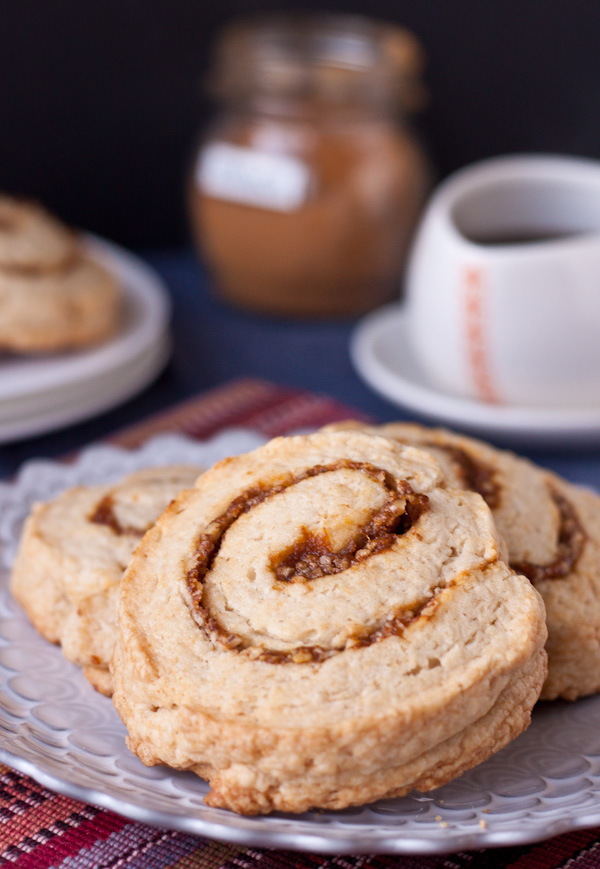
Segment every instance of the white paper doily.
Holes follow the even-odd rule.
[[[207,466],[222,457],[254,448],[265,439],[245,430],[230,430],[204,444],[178,436],[160,436],[136,452],[103,445],[86,450],[72,466],[46,461],[28,462],[15,482],[0,485],[0,760],[27,774],[52,789],[144,822],[239,844],[335,853],[433,853],[506,845],[523,845],[570,830],[600,824],[600,696],[569,703],[539,704],[529,730],[489,760],[439,790],[337,812],[311,812],[299,816],[276,814],[265,817],[243,817],[202,804],[208,786],[191,773],[177,773],[162,767],[146,768],[124,746],[125,731],[109,699],[94,692],[78,669],[35,632],[8,591],[9,571],[23,521],[33,501],[51,497],[68,486],[114,479],[139,467],[174,462],[198,463]]]

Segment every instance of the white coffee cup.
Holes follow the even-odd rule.
[[[415,239],[407,267],[406,288],[406,313],[413,352],[432,384],[443,391],[487,402],[553,407],[600,407],[600,162],[575,158],[534,155],[493,158],[458,171],[434,191]]]

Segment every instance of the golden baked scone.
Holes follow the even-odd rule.
[[[114,277],[90,254],[79,236],[37,204],[0,194],[0,351],[27,353],[55,352],[83,347],[105,340],[117,330],[121,316],[121,294]]]
[[[490,511],[479,494],[448,488],[439,465],[428,453],[357,431],[277,438],[254,452],[221,461],[178,497],[145,536],[123,577],[113,663],[114,703],[128,730],[128,746],[146,763],[192,770],[210,781],[209,804],[248,814],[342,807],[441,785],[502,747],[526,727],[546,673],[544,608],[531,583],[504,564]]]
[[[52,501],[36,504],[25,524],[12,574],[12,590],[36,628],[47,640],[61,644],[65,656],[83,668],[85,674],[97,690],[109,695],[112,691],[112,681],[108,668],[114,643],[117,598],[120,580],[133,551],[145,532],[181,489],[192,485],[201,469],[187,466],[170,466],[137,471],[114,485],[79,487],[68,490]]]
[[[25,270],[44,269],[59,269],[72,260],[76,253],[77,241],[75,234],[61,222],[40,205],[35,202],[0,194],[0,269],[21,269]]]
[[[573,699],[600,691],[600,497],[575,485],[513,453],[447,430],[410,423],[390,423],[366,428],[370,432],[427,449],[436,457],[455,484],[480,493],[491,508],[497,528],[507,545],[509,562],[516,571],[527,576],[542,595],[546,606],[548,634],[548,676],[541,695],[542,699]],[[350,422],[328,426],[325,430],[365,429],[362,425]]]

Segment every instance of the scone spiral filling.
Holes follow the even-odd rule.
[[[101,498],[90,513],[88,518],[91,523],[107,527],[117,536],[124,536],[129,535],[135,537],[141,538],[153,522],[142,519],[141,524],[122,524],[123,520],[119,519],[117,500],[113,492],[110,492]],[[153,515],[152,519],[157,518]]]
[[[508,562],[515,571],[526,576],[536,587],[544,599],[548,631],[549,675],[541,695],[543,699],[553,699],[560,696],[571,700],[600,690],[600,502],[597,494],[578,487],[513,453],[448,430],[431,428],[411,423],[392,423],[367,428],[352,421],[326,427],[325,431],[365,431],[426,449],[439,461],[452,485],[479,492],[492,511],[497,528],[506,545]]]
[[[525,559],[510,558],[510,565],[514,570],[527,576],[533,584],[546,580],[562,578],[569,575],[583,551],[586,539],[586,535],[574,505],[554,487],[547,485],[547,496],[554,504],[558,513],[558,526],[556,532],[554,557],[543,564]],[[501,503],[503,489],[493,468],[482,460],[478,460],[465,449],[453,444],[427,441],[425,437],[422,445],[445,453],[453,464],[458,477],[464,487],[480,494],[492,510],[498,509]]]
[[[481,442],[441,429],[430,429],[411,423],[393,423],[375,427],[364,426],[349,421],[326,426],[324,431],[361,430],[389,437],[399,441],[429,450],[439,460],[454,485],[479,493],[493,512],[509,547],[509,563],[514,570],[527,576],[534,584],[547,580],[563,578],[573,572],[584,549],[587,536],[573,501],[548,480],[541,470],[525,460],[510,453],[497,450]],[[526,544],[513,533],[512,526],[522,524],[528,504],[523,496],[530,492],[537,502],[544,523],[538,531],[537,537],[543,537],[544,553],[535,553],[527,550]]]
[[[295,476],[288,477],[271,485],[255,486],[238,496],[199,539],[196,562],[186,576],[193,607],[192,613],[198,624],[209,632],[213,639],[226,648],[249,652],[252,657],[275,663],[320,661],[340,650],[316,645],[298,646],[288,650],[259,648],[249,639],[223,628],[218,617],[212,614],[204,599],[204,581],[218,554],[224,536],[239,517],[293,487],[320,475],[345,471],[363,475],[382,490],[383,502],[372,509],[340,548],[335,548],[328,529],[311,530],[302,525],[298,537],[270,556],[268,566],[272,574],[273,588],[295,582],[309,582],[341,573],[394,546],[399,535],[408,533],[428,506],[428,496],[414,491],[406,480],[397,480],[386,471],[367,462],[340,460],[332,464],[314,466]],[[357,632],[355,636],[347,638],[344,645],[362,645],[382,639],[381,625],[369,632]],[[414,607],[404,612],[386,616],[385,622],[388,626],[393,623],[397,631],[415,616]]]
[[[303,811],[312,806],[337,807],[438,785],[494,752],[525,727],[545,675],[543,606],[528,580],[513,573],[503,561],[489,510],[478,494],[448,488],[439,464],[425,452],[363,433],[345,432],[276,439],[252,453],[219,462],[175,501],[143,538],[123,578],[114,659],[114,702],[129,731],[128,745],[147,764],[161,763],[192,770],[211,781],[210,804],[248,813],[282,810]]]
[[[466,450],[453,444],[444,444],[428,441],[425,437],[422,444],[424,448],[432,448],[438,451],[442,450],[447,456],[450,461],[462,487],[478,493],[482,496],[492,510],[499,505],[501,497],[501,487],[496,477],[493,467],[469,454]]]
[[[549,496],[556,506],[559,516],[559,521],[556,544],[555,557],[549,561],[541,564],[525,560],[521,561],[511,560],[511,565],[514,570],[527,576],[532,583],[536,584],[546,580],[563,578],[568,576],[573,570],[583,552],[587,536],[582,525],[577,511],[571,501],[551,486],[548,486]]]

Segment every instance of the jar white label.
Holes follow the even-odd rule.
[[[215,142],[205,147],[201,153],[196,172],[197,181],[204,194],[217,198],[277,211],[288,212],[298,209],[306,200],[310,179],[310,169],[300,160],[293,157],[263,152],[222,142]]]

